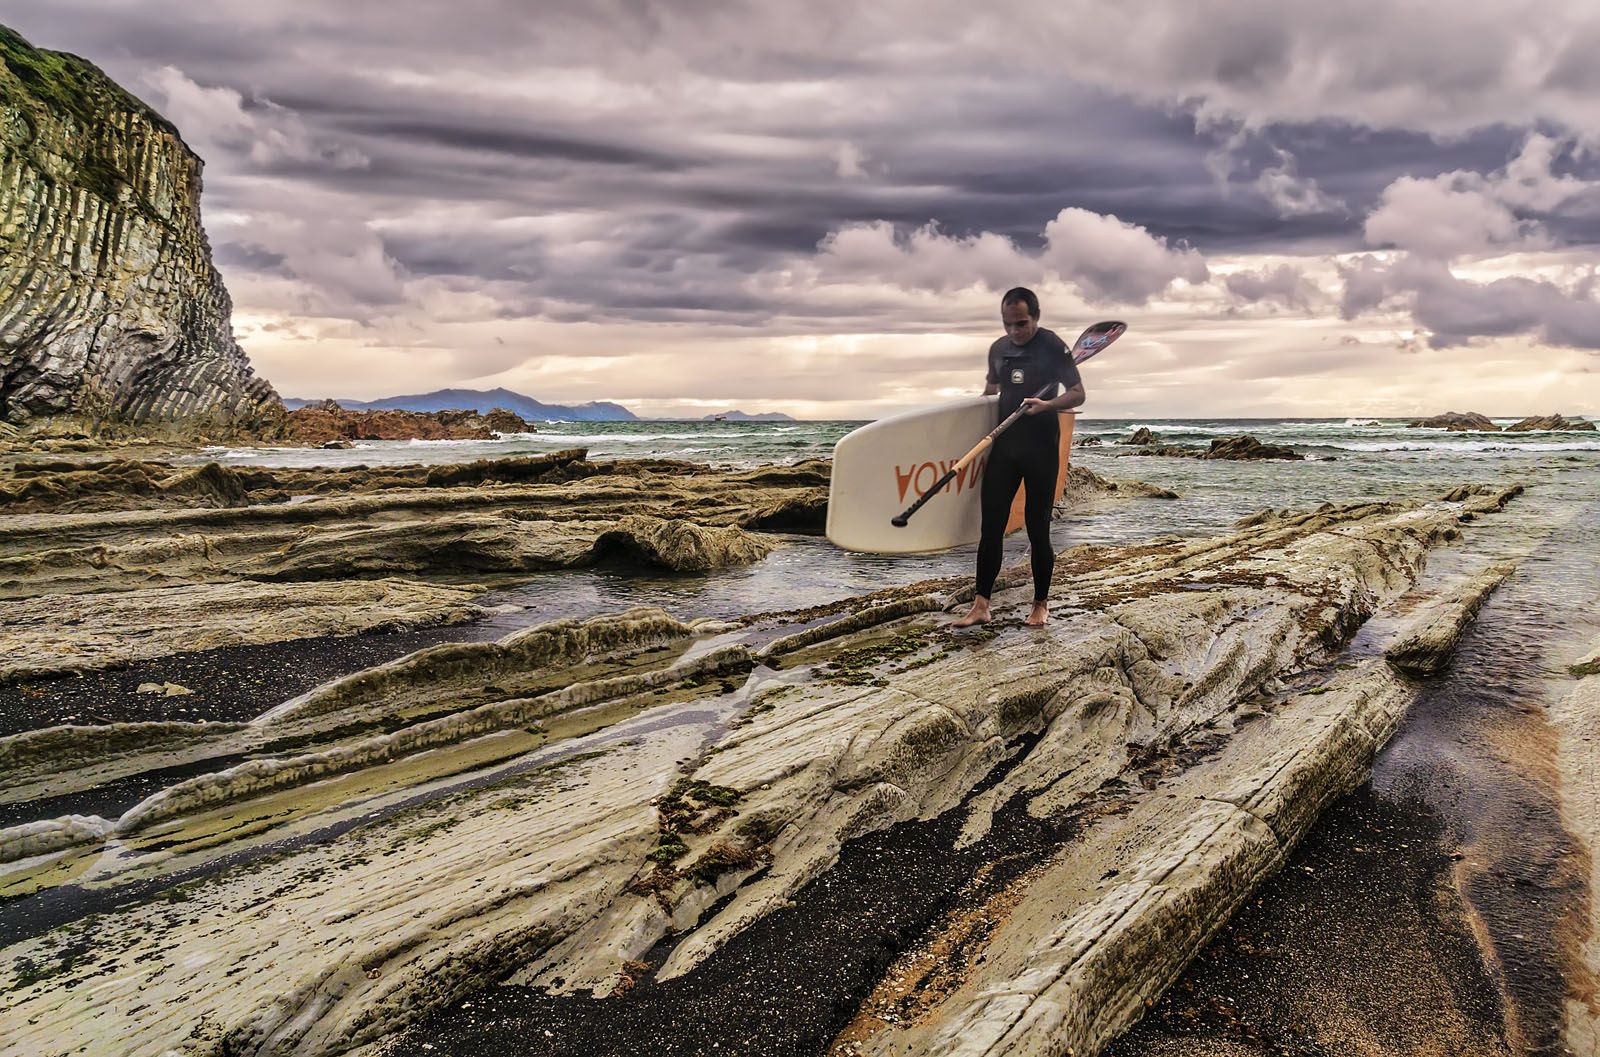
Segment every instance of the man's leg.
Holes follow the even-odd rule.
[[[1054,445],[1031,452],[1024,474],[1025,492],[1025,524],[1029,539],[1031,564],[1034,586],[1034,598],[1031,612],[1025,623],[1031,626],[1042,626],[1048,619],[1047,601],[1053,575],[1054,555],[1050,532],[1053,511],[1055,487],[1059,469],[1059,450]]]
[[[1022,478],[1022,467],[1018,460],[992,448],[980,490],[981,534],[977,556],[976,591],[972,606],[966,615],[954,622],[953,627],[965,627],[983,623],[990,619],[990,599],[1003,557],[1004,534],[1014,496]]]

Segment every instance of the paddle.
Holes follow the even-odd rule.
[[[896,527],[905,527],[912,516],[980,455],[992,445],[994,440],[1025,414],[1025,404],[1002,421],[959,460],[908,508],[890,521]],[[1074,364],[1080,364],[1106,348],[1126,330],[1126,324],[1114,320],[1092,324],[1079,337],[1072,347],[1071,353]],[[1033,398],[1042,399],[1058,383],[1052,382],[1035,393]]]

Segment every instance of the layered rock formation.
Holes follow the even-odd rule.
[[[493,614],[472,601],[490,580],[503,584],[534,571],[604,563],[618,576],[643,571],[691,574],[758,561],[779,541],[765,532],[820,533],[825,515],[827,466],[820,463],[729,472],[664,459],[590,463],[578,449],[546,455],[452,465],[283,469],[205,465],[195,468],[147,461],[29,462],[0,468],[0,654],[0,729],[73,714],[167,716],[155,703],[130,704],[110,674],[107,694],[60,677],[156,662],[160,678],[191,682],[170,655],[186,651],[244,650],[311,637],[364,637],[344,648],[324,638],[336,671],[351,670],[395,648],[381,632],[416,633]],[[212,719],[251,714],[248,704],[279,680],[275,676],[240,687],[200,683],[204,715]],[[201,672],[233,668],[234,660],[199,661]],[[318,667],[290,650],[290,668]],[[466,628],[438,633],[443,639],[476,634]]]
[[[236,491],[243,501],[179,509],[126,509],[102,513],[38,513],[10,516],[0,537],[0,599],[145,589],[234,581],[304,582],[375,578],[401,573],[434,576],[518,574],[606,562],[686,572],[748,564],[765,556],[775,543],[765,531],[820,531],[825,517],[827,468],[819,463],[732,473],[666,460],[589,463],[580,449],[521,460],[426,468],[400,467],[379,475],[364,469],[241,473],[220,467],[191,472],[216,482],[218,496]],[[283,500],[286,490],[305,497],[331,478],[335,493],[292,504],[251,502],[252,496]],[[26,477],[23,498],[47,504],[53,481]],[[153,480],[157,473],[120,466],[110,476],[112,485]],[[117,490],[108,497],[121,506],[167,505]],[[170,500],[184,475],[156,482],[156,500]],[[72,481],[79,505],[90,501],[74,471],[55,475]]]
[[[933,910],[909,931],[949,942],[942,957],[884,968],[885,947],[869,941],[825,970],[873,973],[885,986],[934,974],[910,1006],[876,1002],[852,1053],[1091,1053],[1129,1022],[1286,854],[1329,800],[1360,781],[1406,706],[1408,690],[1374,660],[1344,672],[1337,652],[1369,615],[1410,592],[1432,549],[1461,538],[1463,518],[1498,508],[1511,491],[1450,502],[1331,505],[1213,538],[1068,550],[1057,560],[1066,589],[1046,630],[1001,625],[955,634],[936,611],[961,604],[969,579],[854,600],[830,619],[785,614],[724,624],[684,622],[650,608],[532,627],[495,641],[439,646],[318,688],[244,724],[174,722],[46,729],[1,739],[3,895],[6,1040],[20,1052],[63,1055],[113,1035],[129,1053],[344,1053],[462,1001],[393,1052],[479,1052],[513,1039],[529,1053],[624,1052],[642,1040],[666,1053],[691,1052],[720,1022],[690,990],[724,958],[741,959],[723,994],[746,1032],[798,1009],[761,974],[808,939],[794,930],[752,954],[747,939],[795,904],[822,898],[847,842],[937,819],[894,881],[913,895],[936,872]],[[630,1034],[631,1001],[665,1001],[677,1039]],[[853,1012],[848,991],[797,1022],[825,1045]],[[473,992],[514,972],[513,982],[612,997],[555,999],[529,986]],[[847,900],[847,935],[879,935],[875,918]],[[669,932],[687,932],[656,969],[638,960]],[[568,1001],[562,1022],[536,1019],[554,1001]],[[1001,602],[1021,604],[1028,589],[1002,583]],[[1007,834],[1046,833],[1020,850]]]
[[[96,424],[110,420],[144,423],[197,419],[227,423],[278,408],[277,396],[267,381],[256,376],[231,332],[229,297],[213,265],[200,218],[201,164],[172,125],[81,58],[33,48],[13,31],[0,26],[0,257],[0,420],[17,424],[70,413]]]

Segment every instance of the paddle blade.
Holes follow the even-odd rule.
[[[1125,323],[1118,321],[1103,321],[1090,326],[1079,336],[1072,348],[1072,356],[1074,364],[1081,363],[1102,351],[1123,334],[1128,327]]]

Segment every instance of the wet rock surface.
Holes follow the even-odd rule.
[[[450,465],[272,470],[206,464],[196,468],[136,459],[21,459],[0,464],[0,620],[0,700],[7,732],[60,723],[93,724],[175,717],[193,720],[246,719],[318,683],[430,642],[484,637],[465,625],[487,615],[475,600],[488,585],[510,583],[529,570],[596,564],[692,576],[761,559],[785,533],[820,533],[826,512],[826,463],[718,471],[696,464],[650,459],[596,464],[572,449],[546,455]],[[169,706],[136,691],[141,682],[177,683],[197,692]],[[246,671],[230,686],[228,668],[237,661]]]
[[[534,1040],[562,1038],[506,992],[478,990],[499,980],[568,995],[596,1040],[631,1006],[582,994],[679,994],[690,1042],[793,1035],[797,1053],[850,1024],[881,968],[926,932],[978,934],[926,923],[1016,896],[1015,932],[994,933],[979,977],[949,976],[951,1001],[918,1028],[929,1039],[966,1018],[972,999],[1016,971],[1010,959],[1061,920],[1133,897],[1145,909],[1111,932],[1083,932],[1098,965],[1181,965],[1211,927],[1196,905],[1221,914],[1274,866],[1325,795],[1357,779],[1404,696],[1370,687],[1296,697],[1283,722],[1298,738],[1250,734],[1279,680],[1325,662],[1372,611],[1407,591],[1428,552],[1459,537],[1463,503],[1330,505],[1214,539],[1064,551],[1054,622],[1042,632],[1003,622],[955,634],[937,609],[960,604],[964,588],[858,601],[826,613],[697,625],[644,609],[594,622],[556,622],[490,642],[441,644],[303,694],[240,725],[183,721],[32,732],[0,741],[11,784],[2,797],[15,825],[1,832],[0,921],[17,1043],[40,1053],[68,1051],[107,1026],[69,998],[90,975],[112,988],[97,1008],[118,1011],[117,1035],[158,1054],[172,1043],[157,1020],[178,1007],[191,1046],[214,1052],[334,1052],[381,1039],[431,1010],[458,1009],[399,1045],[416,1050],[431,1031],[465,1032],[491,1003]],[[819,979],[818,961],[850,947],[841,909],[831,941],[821,899],[844,856],[864,854],[869,876],[910,875],[932,841],[953,866],[920,876],[881,924],[885,946],[842,952],[837,985]],[[1041,1020],[1038,1038],[1102,1040],[1125,1022],[1115,973],[1094,975],[1104,1014],[1089,1025]],[[1137,851],[1159,845],[1202,865],[1182,883],[1148,884],[1163,868]],[[739,977],[712,1011],[672,989]],[[1023,1020],[980,1014],[977,1025],[1032,1023],[1057,1003],[1040,991]],[[804,485],[805,470],[750,474],[746,485]],[[803,995],[758,1004],[755,993],[793,978]],[[1118,876],[1087,869],[1116,849],[1128,857]],[[784,963],[771,948],[781,940],[810,959]],[[794,934],[818,910],[815,944]],[[62,808],[50,818],[29,817],[28,803]],[[159,680],[207,691],[177,671]],[[633,491],[607,480],[595,498]],[[1281,835],[1247,819],[1279,818]]]
[[[1427,604],[1407,629],[1388,646],[1384,655],[1396,669],[1410,675],[1424,676],[1436,674],[1446,666],[1465,629],[1492,592],[1515,571],[1514,563],[1498,563],[1456,588],[1446,596]]]

